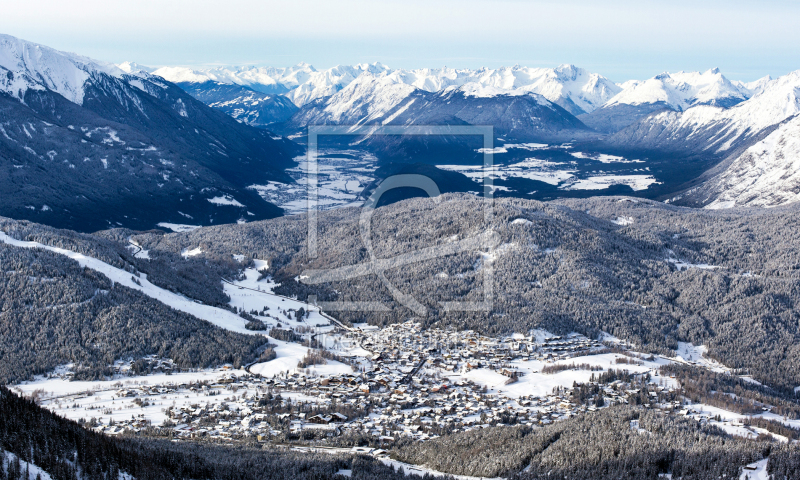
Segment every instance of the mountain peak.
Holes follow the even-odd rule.
[[[153,73],[156,69],[130,61],[126,61],[116,65],[122,72],[130,73],[141,71],[149,73]]]
[[[13,97],[22,99],[28,90],[49,90],[59,94],[73,103],[82,104],[84,93],[84,84],[92,72],[101,72],[119,78],[124,72],[115,65],[97,61],[72,53],[64,52],[8,35],[0,34],[0,66],[10,72],[11,76],[4,75],[0,80],[0,89]]]
[[[572,64],[562,64],[554,69],[554,70],[558,76],[566,78],[570,80],[575,80],[580,73],[581,69]]]

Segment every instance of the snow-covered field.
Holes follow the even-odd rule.
[[[74,420],[96,418],[103,424],[128,420],[132,417],[141,418],[151,421],[153,425],[160,425],[167,417],[164,411],[169,405],[175,408],[208,402],[208,397],[203,391],[194,392],[187,390],[175,391],[178,385],[202,382],[216,383],[224,377],[232,375],[238,377],[247,373],[243,370],[238,370],[224,367],[216,369],[206,369],[195,372],[182,372],[169,375],[162,373],[140,376],[123,377],[102,381],[70,381],[68,377],[60,378],[49,378],[37,377],[34,381],[24,382],[12,388],[27,397],[37,392],[42,405],[64,417]],[[150,385],[171,386],[173,391],[164,393],[148,406],[142,407],[133,403],[134,399],[121,396],[120,391],[144,387]]]
[[[482,166],[458,165],[436,165],[440,169],[459,172],[481,184],[485,175],[494,179],[507,180],[511,178],[524,178],[544,182],[555,186],[573,177],[576,170],[572,169],[563,169],[566,164],[534,158],[528,158],[519,162],[508,164],[497,164],[492,167],[486,168]],[[480,188],[476,184],[476,189]]]
[[[552,374],[541,374],[542,367],[549,364],[541,361],[533,360],[529,361],[514,361],[509,364],[523,374],[517,382],[505,386],[508,377],[493,370],[483,368],[471,370],[464,374],[450,376],[452,382],[461,379],[467,379],[486,387],[490,392],[514,399],[524,396],[531,396],[544,397],[553,392],[556,387],[571,387],[573,382],[588,383],[591,376],[599,373],[586,370],[567,370]],[[621,368],[621,365],[616,363],[616,359],[625,357],[618,354],[601,354],[573,358],[554,362],[558,365],[582,364],[586,363],[604,370]],[[653,362],[642,361],[643,365],[624,365],[624,368],[633,373],[645,373],[659,367],[667,362],[657,357]]]
[[[754,463],[746,466],[740,477],[740,480],[769,480],[770,477],[767,471],[768,458]]]
[[[375,158],[370,154],[355,150],[345,151],[321,151],[318,156],[316,169],[317,177],[317,207],[322,210],[352,206],[359,206],[363,203],[359,196],[365,186],[375,179],[370,175],[375,169]],[[272,181],[265,185],[253,185],[249,187],[257,192],[262,198],[283,208],[287,214],[298,214],[306,212],[309,207],[308,177],[312,170],[312,165],[304,155],[295,159],[299,165],[287,171],[297,183],[288,185]]]
[[[644,190],[655,184],[659,183],[656,178],[649,174],[649,167],[628,169],[621,172],[615,169],[614,173],[597,170],[597,162],[604,164],[626,164],[645,163],[641,160],[600,153],[571,152],[569,145],[519,144],[505,144],[501,147],[496,147],[490,150],[480,149],[499,156],[494,157],[494,165],[490,167],[479,165],[437,165],[438,168],[461,173],[481,184],[485,176],[504,181],[517,178],[540,181],[558,187],[563,190],[603,190],[615,185],[629,185],[634,191]],[[510,161],[505,154],[515,150],[534,150],[553,149],[567,151],[576,161],[556,161],[533,157]]]
[[[636,159],[627,159],[623,157],[619,156],[612,155],[600,153],[601,154],[589,154],[582,152],[571,152],[571,155],[577,158],[594,160],[598,161],[602,163],[644,163],[644,161]]]
[[[635,191],[645,190],[654,184],[660,183],[651,175],[646,175],[638,174],[636,175],[598,175],[563,184],[560,188],[567,190],[599,190],[606,189],[614,185],[626,185]]]
[[[196,229],[201,227],[199,225],[195,225],[177,224],[166,222],[161,222],[157,224],[157,226],[179,233],[188,232]]]

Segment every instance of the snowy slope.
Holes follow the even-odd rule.
[[[152,73],[174,83],[190,82],[199,83],[210,81],[227,84],[248,85],[259,85],[267,87],[278,86],[275,77],[280,73],[268,68],[253,68],[243,67],[232,69],[220,67],[203,70],[198,70],[185,67],[161,67]]]
[[[571,65],[562,65],[554,69],[526,69],[533,83],[521,87],[525,90],[540,94],[549,100],[561,106],[571,113],[576,115],[580,113],[590,113],[601,106],[622,89],[606,78],[602,76]],[[580,110],[571,107],[572,104]]]
[[[57,50],[10,36],[0,34],[0,91],[22,100],[27,90],[52,90],[72,102],[81,105],[84,98],[84,85],[92,73],[100,72],[119,78],[124,72],[112,64],[101,63],[79,55],[57,51]]]
[[[257,127],[265,127],[270,124],[284,121],[291,117],[298,109],[290,99],[282,95],[257,92],[244,85],[224,84],[211,81],[207,82],[197,83],[192,82],[177,84],[184,90],[198,100],[213,108],[219,109],[240,122]]]
[[[149,282],[143,273],[137,284],[129,272],[110,265],[100,260],[69,250],[50,246],[35,242],[22,241],[9,237],[6,233],[0,232],[0,241],[13,246],[25,248],[38,248],[48,250],[75,260],[83,267],[102,273],[112,281],[129,288],[136,290],[177,310],[193,315],[198,318],[208,321],[218,327],[238,333],[253,335],[252,331],[245,329],[243,319],[230,311],[197,303],[182,295],[164,289]]]
[[[45,470],[33,463],[30,463],[20,458],[19,460],[21,480],[52,480],[52,476]],[[17,455],[11,452],[0,449],[0,453],[3,453],[4,461],[0,462],[0,466],[6,474],[10,467],[17,459]],[[122,474],[120,474],[120,479],[124,478]],[[27,471],[27,477],[24,475]]]
[[[800,200],[800,115],[782,125],[761,141],[748,148],[745,152],[733,160],[723,172],[709,180],[700,189],[699,195],[705,195],[710,202],[706,208],[727,208],[735,206],[753,206],[770,207],[782,205]]]
[[[296,343],[285,342],[269,337],[262,332],[252,331],[245,328],[245,321],[238,315],[228,310],[195,302],[182,295],[164,289],[149,282],[145,274],[141,274],[137,284],[129,272],[110,265],[100,260],[69,250],[33,242],[17,240],[0,231],[0,243],[5,243],[16,247],[42,249],[48,250],[75,260],[82,266],[103,274],[113,282],[138,291],[174,309],[194,316],[225,330],[247,335],[263,335],[269,338],[277,354],[277,358],[265,363],[257,364],[253,372],[264,375],[293,370],[309,349]],[[289,326],[317,326],[330,324],[330,319],[322,313],[320,309],[305,303],[272,294],[270,288],[276,285],[271,282],[258,283],[259,272],[254,268],[246,270],[246,278],[233,284],[224,284],[225,291],[231,298],[231,305],[250,311],[269,307],[275,316],[272,320],[260,317],[268,323],[276,323],[280,310],[298,310],[302,308],[309,312],[305,319],[292,321],[285,313],[280,320],[281,324]],[[330,360],[326,366],[313,367],[317,373],[331,375],[351,372],[350,366]],[[256,267],[266,269],[267,263],[256,259]]]
[[[655,113],[663,111],[683,111],[693,106],[710,105],[728,108],[746,100],[759,88],[757,82],[751,83],[752,90],[742,86],[741,82],[735,84],[722,75],[718,69],[712,69],[705,72],[689,72],[663,73],[645,81],[631,80],[619,85],[621,91],[602,106],[586,115],[580,116],[581,120],[591,127],[603,132],[612,133],[619,131]]]

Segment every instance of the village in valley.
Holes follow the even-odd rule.
[[[621,403],[696,416],[700,421],[711,421],[712,414],[687,408],[676,380],[660,370],[672,361],[724,369],[702,357],[702,348],[685,345],[679,359],[637,353],[633,347],[609,335],[598,341],[576,333],[561,336],[538,330],[494,338],[477,332],[424,328],[413,320],[380,328],[366,324],[344,325],[312,305],[271,293],[273,285],[255,266],[236,282],[224,284],[235,319],[257,334],[267,334],[273,355],[252,364],[181,372],[170,360],[153,357],[115,362],[113,378],[89,382],[75,379],[69,366],[13,388],[51,410],[108,435],[141,434],[176,438],[258,442],[282,445],[335,445],[340,437],[359,438],[359,442],[384,450],[404,437],[422,441],[453,432],[498,425],[541,426],[585,412]],[[759,432],[745,429],[736,418],[717,418],[719,425],[755,437]]]
[[[199,376],[184,372],[94,383],[92,390],[63,395],[40,392],[42,404],[65,416],[87,422],[89,427],[110,434],[141,431],[153,427],[171,431],[175,437],[243,438],[254,437],[261,441],[315,440],[356,433],[372,437],[376,444],[387,446],[402,436],[425,440],[444,433],[500,424],[544,425],[582,412],[620,403],[641,403],[671,409],[679,405],[665,400],[674,397],[669,378],[659,384],[652,381],[659,365],[655,358],[642,356],[574,334],[562,337],[539,332],[529,336],[517,335],[501,339],[483,336],[471,331],[422,330],[417,323],[409,322],[381,328],[317,328],[304,335],[307,355],[319,362],[268,374],[268,362],[239,369],[227,367]],[[576,382],[592,386],[590,397],[577,404],[573,387]],[[156,372],[170,372],[171,363],[150,358]],[[117,363],[120,376],[130,371],[131,364]]]

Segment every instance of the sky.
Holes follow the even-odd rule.
[[[749,81],[769,74],[775,77],[800,68],[800,1],[693,0],[581,1],[465,0],[297,0],[289,1],[249,0],[26,0],[1,4],[0,32],[56,48],[111,62],[133,61],[148,66],[183,65],[187,66],[248,65],[288,66],[307,61],[319,69],[337,65],[379,61],[394,68],[456,67],[465,68],[511,66],[550,67],[569,62],[617,81],[648,78],[665,71],[721,69],[728,78]]]

